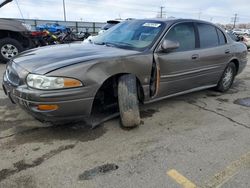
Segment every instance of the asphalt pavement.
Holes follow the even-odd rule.
[[[15,105],[11,104],[0,87],[0,187],[7,188],[11,187],[26,188],[51,187],[55,188],[72,187],[90,188],[94,187],[111,188],[151,188],[206,187],[243,188],[250,187],[250,67],[250,63],[243,73],[237,77],[233,86],[228,92],[223,94],[212,90],[206,90],[172,98],[152,104],[143,106],[141,110],[142,125],[132,130],[121,129],[118,118],[109,121],[92,130],[83,123],[64,125],[52,126],[38,122]],[[6,65],[0,64],[0,75],[1,78]]]

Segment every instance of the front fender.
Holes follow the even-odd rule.
[[[104,82],[111,77],[120,74],[132,74],[136,76],[140,83],[144,91],[145,98],[146,100],[149,96],[149,86],[153,59],[153,55],[151,54],[142,54],[138,55],[130,56],[126,57],[122,57],[113,59],[109,59],[101,60],[97,63],[96,63],[89,67],[86,73],[86,77],[92,81],[93,83],[98,85],[101,87]]]
[[[149,85],[152,66],[153,59],[153,55],[148,53],[149,54],[140,54],[128,56],[124,56],[113,58],[108,58],[93,60],[88,62],[82,63],[77,64],[58,69],[47,74],[53,76],[61,76],[72,77],[81,80],[85,86],[89,91],[87,97],[93,97],[105,81],[114,75],[128,73],[133,74],[137,77],[141,84],[143,88],[148,88]],[[149,92],[148,89],[144,89],[145,99],[147,98]]]

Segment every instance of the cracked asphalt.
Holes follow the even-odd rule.
[[[70,187],[98,187],[117,188],[140,187],[146,188],[157,187],[204,187],[243,188],[250,187],[250,67],[250,63],[243,73],[237,77],[232,89],[224,94],[209,90],[202,91],[172,98],[152,104],[143,106],[141,110],[142,123],[140,127],[130,130],[120,129],[118,118],[111,120],[92,130],[83,123],[52,126],[36,121],[17,106],[11,104],[0,88],[0,187],[6,188],[13,187],[34,188],[51,187],[55,188]],[[1,78],[6,65],[0,64],[0,72]]]

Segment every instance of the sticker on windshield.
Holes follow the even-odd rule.
[[[162,24],[156,23],[144,23],[143,26],[148,27],[152,27],[156,28],[160,26]]]

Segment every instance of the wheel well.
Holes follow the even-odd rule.
[[[235,64],[236,68],[236,73],[238,73],[239,67],[239,61],[236,59],[234,59],[230,62],[233,62]]]
[[[106,111],[108,107],[114,107],[114,106],[118,107],[118,94],[117,90],[119,77],[122,75],[126,74],[128,73],[120,73],[122,74],[117,74],[110,77],[104,81],[102,85],[98,90],[95,96],[94,101],[92,106],[92,110],[91,114],[95,113],[97,109],[98,111],[102,110]],[[141,83],[137,77],[137,79],[138,97],[141,104],[144,100],[144,92]]]
[[[0,39],[6,38],[7,37],[17,40],[24,48],[29,47],[30,43],[29,45],[29,41],[28,38],[24,37],[20,32],[17,32],[5,30],[0,30]]]

